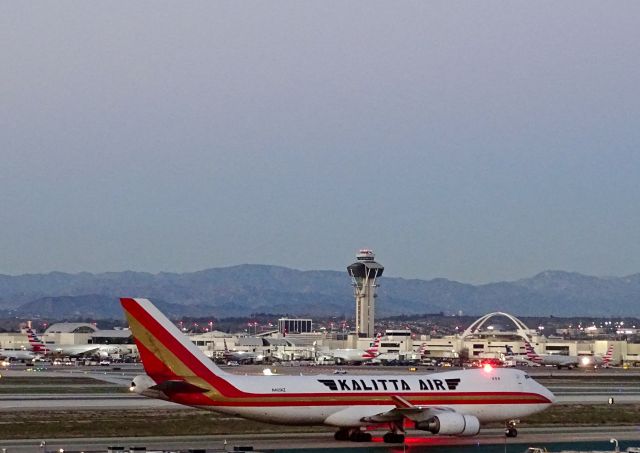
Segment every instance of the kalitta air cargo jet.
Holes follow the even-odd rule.
[[[147,374],[135,377],[131,385],[132,390],[143,395],[259,421],[287,425],[329,425],[339,428],[334,437],[338,440],[369,441],[372,436],[360,429],[373,426],[389,426],[389,431],[382,439],[390,444],[404,442],[404,429],[407,425],[439,435],[473,436],[479,433],[481,423],[504,421],[507,425],[506,435],[514,437],[517,433],[511,421],[542,411],[554,401],[554,395],[522,371],[509,369],[479,369],[443,372],[426,375],[340,376],[329,375],[271,376],[233,375],[221,370],[147,299],[123,298],[122,303]]]

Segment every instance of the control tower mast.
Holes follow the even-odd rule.
[[[374,337],[374,325],[375,303],[377,282],[377,278],[381,276],[384,270],[382,265],[374,261],[375,256],[372,250],[362,248],[356,256],[356,262],[347,267],[348,272],[352,279],[352,284],[354,288],[354,294],[356,305],[356,334],[360,337]]]

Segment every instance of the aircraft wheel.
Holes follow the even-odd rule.
[[[405,437],[403,434],[399,434],[391,432],[387,432],[383,437],[384,444],[385,443],[404,443]]]
[[[372,438],[372,437],[370,433],[366,433],[359,430],[355,431],[351,434],[350,440],[356,442],[371,442]]]
[[[349,431],[344,429],[339,429],[334,435],[334,439],[338,441],[346,441],[350,439],[350,435]]]
[[[505,429],[505,436],[514,438],[518,436],[517,435],[518,433],[516,428],[512,427]]]

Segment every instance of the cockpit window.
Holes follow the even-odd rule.
[[[530,376],[527,374],[524,375],[525,379],[530,379]]]

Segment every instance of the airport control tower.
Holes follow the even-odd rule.
[[[382,265],[374,261],[375,256],[372,250],[362,249],[356,256],[356,262],[347,267],[348,272],[352,279],[356,304],[356,334],[360,337],[368,337],[370,338],[374,336],[374,325],[375,303],[377,282],[377,278],[381,276],[384,270]]]

